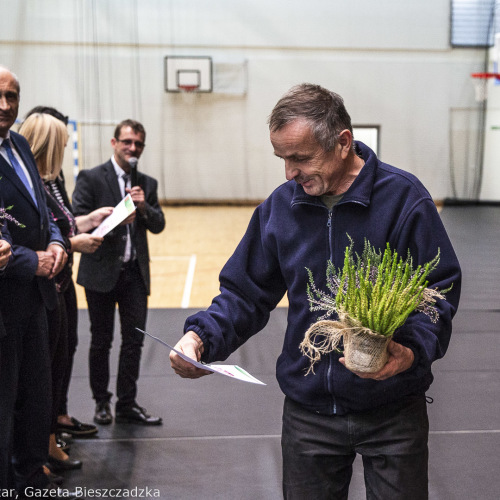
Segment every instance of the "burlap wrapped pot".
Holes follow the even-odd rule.
[[[372,331],[344,313],[340,317],[338,321],[325,320],[316,322],[308,329],[300,346],[301,352],[311,360],[311,364],[306,374],[314,371],[314,364],[324,355],[337,350],[341,340],[343,340],[345,364],[346,368],[355,372],[374,373],[380,370],[385,364],[388,358],[387,346],[393,336],[383,336]]]
[[[355,372],[372,373],[378,372],[387,363],[388,355],[387,346],[392,337],[386,337],[373,332],[367,328],[362,328],[357,331],[351,330],[346,332],[343,336],[345,365],[348,369]]]

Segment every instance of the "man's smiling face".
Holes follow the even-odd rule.
[[[306,193],[313,196],[319,196],[331,192],[334,187],[338,176],[342,170],[342,161],[338,143],[332,151],[325,151],[316,140],[313,135],[310,125],[306,120],[300,119],[291,122],[278,130],[271,132],[270,137],[274,150],[274,154],[285,161],[285,174],[287,180],[293,180],[301,185]]]

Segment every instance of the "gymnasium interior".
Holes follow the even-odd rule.
[[[79,171],[101,164],[112,156],[110,141],[116,124],[129,117],[144,124],[148,138],[138,168],[158,180],[158,193],[166,219],[166,229],[158,235],[149,235],[152,283],[146,331],[173,346],[182,335],[184,322],[191,313],[208,307],[219,289],[218,274],[244,234],[255,207],[285,181],[283,164],[274,156],[267,121],[273,106],[290,87],[305,82],[319,84],[342,95],[353,122],[354,136],[374,149],[381,160],[416,175],[431,193],[460,262],[463,274],[462,294],[447,354],[433,365],[434,382],[429,390],[429,497],[434,500],[496,500],[500,490],[500,371],[500,268],[497,262],[500,242],[500,4],[497,0],[340,1],[255,0],[0,0],[0,63],[18,75],[21,85],[20,121],[36,105],[53,106],[69,117],[69,138],[64,160],[65,185],[71,195]],[[70,455],[83,461],[83,469],[65,473],[65,489],[81,488],[90,499],[93,489],[152,490],[157,498],[172,500],[215,499],[268,500],[281,499],[281,419],[284,397],[275,378],[276,360],[280,352],[287,319],[286,297],[273,312],[268,325],[226,361],[242,367],[266,385],[244,383],[215,373],[199,380],[180,379],[170,367],[169,349],[151,338],[145,338],[139,383],[140,403],[165,422],[159,427],[120,425],[100,426],[96,438],[74,440]],[[81,421],[92,422],[94,407],[88,381],[89,322],[83,288],[77,285],[79,312],[79,341],[70,389],[70,412]],[[361,458],[357,456],[348,498],[354,500],[366,499]],[[120,335],[115,331],[111,365],[116,373]]]

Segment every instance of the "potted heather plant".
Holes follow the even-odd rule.
[[[345,365],[350,371],[369,373],[378,372],[385,364],[388,358],[387,346],[396,330],[402,325],[414,310],[427,315],[432,322],[437,322],[439,315],[435,305],[437,299],[445,299],[444,295],[449,289],[441,292],[427,287],[427,276],[439,265],[439,253],[429,262],[414,269],[412,259],[409,250],[405,260],[387,245],[383,253],[377,250],[365,239],[364,249],[361,256],[353,253],[353,242],[346,248],[343,268],[338,270],[329,260],[327,267],[327,286],[330,293],[317,289],[312,272],[306,268],[309,278],[307,293],[311,311],[326,311],[308,330],[300,347],[302,353],[310,359],[311,363],[306,375],[312,371],[316,362],[324,355],[334,351],[340,352],[338,346],[342,340],[344,349]],[[335,312],[338,316],[338,321],[327,320]]]

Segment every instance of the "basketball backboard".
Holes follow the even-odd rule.
[[[212,82],[212,58],[208,56],[166,56],[164,60],[164,68],[165,90],[168,92],[212,92],[213,85]]]

